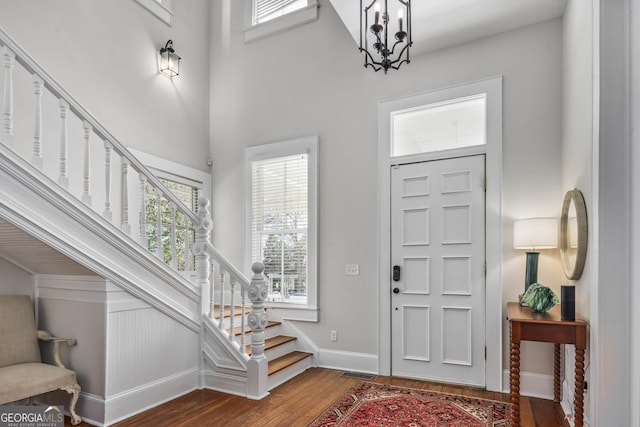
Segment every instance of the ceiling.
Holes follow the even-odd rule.
[[[562,16],[566,5],[566,0],[412,0],[412,28],[413,46],[411,50],[412,56],[453,46]],[[358,0],[330,0],[334,7],[358,45],[360,40],[359,27],[360,23],[359,4]],[[394,2],[390,0],[389,7]]]
[[[94,273],[37,239],[4,220],[0,219],[0,258],[5,260],[28,272],[40,274],[79,275],[96,275]]]

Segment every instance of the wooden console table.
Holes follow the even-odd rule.
[[[510,323],[510,393],[513,406],[512,419],[513,426],[520,426],[520,344],[522,340],[554,343],[554,398],[555,402],[560,402],[560,344],[575,344],[575,396],[574,400],[575,422],[575,427],[583,427],[583,408],[584,392],[583,388],[584,376],[584,353],[586,346],[586,336],[587,324],[584,320],[568,321],[562,321],[560,315],[560,305],[556,305],[546,313],[536,313],[528,307],[522,307],[519,303],[512,302],[508,304],[508,319]]]

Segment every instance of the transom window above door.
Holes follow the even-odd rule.
[[[475,146],[486,144],[486,93],[475,95],[391,112],[391,157],[440,151]]]

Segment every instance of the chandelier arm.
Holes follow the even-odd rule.
[[[405,52],[412,44],[409,44],[409,43],[405,45],[398,55],[398,59],[395,60],[394,63],[398,61],[403,56]],[[400,42],[396,42],[398,43],[394,44],[394,50],[396,45]],[[393,48],[391,53],[393,54]]]
[[[395,70],[399,70],[400,66],[405,63],[410,63],[410,61],[405,59],[406,60],[402,60],[397,66],[392,64],[390,68],[393,68]],[[398,61],[394,61],[394,63],[396,62]]]
[[[365,64],[365,68],[368,67],[370,67],[376,72],[383,69],[383,67],[381,66],[377,67],[372,63],[370,62]],[[379,63],[376,63],[376,65],[379,65]]]
[[[368,52],[369,51],[363,48],[360,48],[360,51],[365,53],[366,55],[369,59],[371,64],[381,65],[381,63],[374,60],[373,56]]]
[[[395,52],[395,49],[397,45],[402,43],[405,41],[396,41],[392,47],[391,52],[390,50],[389,56],[393,56]],[[401,56],[405,49],[406,49],[406,45],[405,48],[403,48],[399,55]]]

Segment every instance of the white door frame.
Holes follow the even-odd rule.
[[[487,264],[485,305],[487,358],[486,363],[486,390],[502,392],[502,285],[501,281],[502,247],[501,185],[502,169],[502,77],[498,76],[471,83],[428,92],[385,102],[379,104],[379,163],[378,168],[379,184],[379,349],[378,370],[380,375],[391,375],[391,369],[391,232],[390,198],[391,194],[391,165],[396,164],[432,160],[478,154],[485,154],[487,183],[486,200],[486,231],[486,260]],[[391,139],[390,116],[391,112],[427,104],[474,95],[481,93],[487,93],[487,145],[438,152],[391,158]]]

